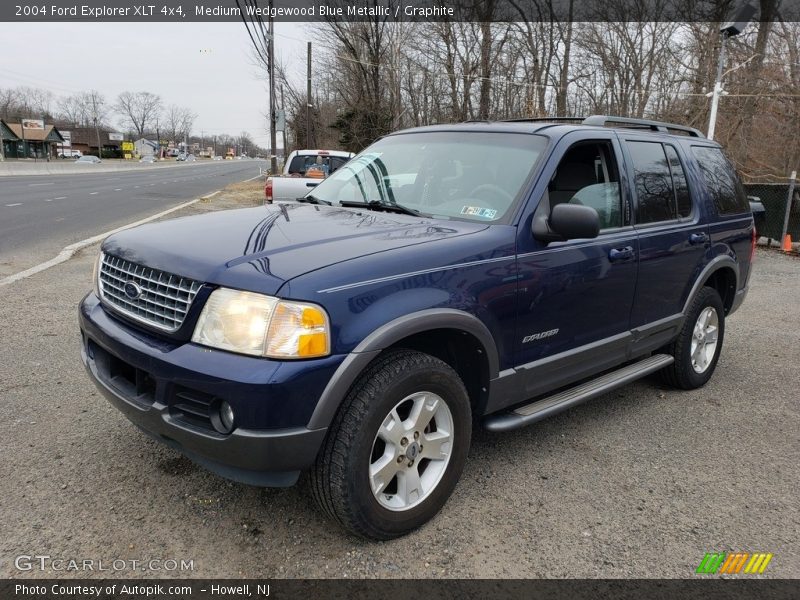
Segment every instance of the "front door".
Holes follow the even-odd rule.
[[[517,368],[525,387],[525,397],[532,397],[614,366],[625,360],[630,338],[630,317],[636,284],[639,246],[636,233],[630,223],[629,194],[628,183],[620,174],[623,161],[618,140],[612,132],[587,139],[582,131],[564,137],[554,151],[533,193],[532,203],[538,203],[523,215],[518,234],[519,293],[518,297]],[[531,220],[547,216],[552,207],[561,202],[589,205],[598,211],[601,229],[598,238],[545,243],[534,239],[531,232]]]

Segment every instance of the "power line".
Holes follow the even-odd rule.
[[[242,9],[240,2],[236,0],[237,7],[239,8],[239,12],[246,29],[254,48],[261,59],[265,64],[269,64],[269,59],[265,57],[261,47],[256,41],[251,32],[249,23],[245,13]]]

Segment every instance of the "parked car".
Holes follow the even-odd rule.
[[[577,124],[537,122],[475,122],[408,129],[382,138],[323,181],[300,202],[220,212],[155,223],[115,233],[103,241],[90,292],[79,308],[83,363],[100,391],[137,426],[217,474],[252,485],[288,486],[310,470],[310,489],[322,510],[353,533],[386,540],[410,532],[436,515],[453,491],[468,457],[473,421],[496,433],[526,426],[654,372],[678,389],[696,389],[712,378],[723,344],[726,320],[746,299],[755,244],[753,219],[742,185],[719,145],[687,126],[595,115]]]
[[[266,202],[270,203],[279,200],[293,200],[305,196],[326,177],[335,172],[355,155],[346,151],[325,150],[298,150],[291,153],[287,159],[281,176],[271,176],[266,178],[265,187]]]
[[[83,156],[82,152],[79,150],[64,150],[58,154],[58,158],[66,159],[69,158],[79,158]]]
[[[766,223],[766,210],[760,198],[755,196],[748,196],[749,203],[754,220],[755,226],[757,232],[762,231]]]
[[[92,155],[84,155],[76,159],[75,164],[98,164],[102,162],[100,158]]]
[[[157,158],[155,156],[149,155],[148,156],[144,156],[140,158],[139,162],[142,163],[146,163],[153,164],[157,162]]]
[[[213,158],[214,161],[222,161],[223,159],[223,157],[219,155],[215,155]]]

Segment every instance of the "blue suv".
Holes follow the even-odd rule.
[[[656,371],[677,388],[692,389],[707,383],[720,357],[726,320],[745,298],[755,243],[753,220],[741,183],[718,145],[691,128],[651,121],[596,116],[581,120],[477,122],[410,129],[380,139],[298,201],[163,221],[116,233],[104,241],[94,274],[94,289],[79,305],[82,359],[93,381],[109,401],[145,432],[221,476],[259,486],[289,486],[308,471],[312,493],[323,510],[350,531],[376,540],[404,535],[436,515],[452,492],[467,458],[474,423],[496,432],[522,427]]]

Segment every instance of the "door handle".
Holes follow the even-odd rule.
[[[307,182],[306,185],[306,187],[315,187],[320,184],[318,183],[320,182]]]
[[[708,237],[706,233],[694,233],[689,236],[689,240],[690,244],[696,245],[705,243],[708,241]]]
[[[609,260],[614,261],[626,260],[632,258],[634,254],[633,247],[629,246],[627,247],[612,249],[609,252]]]

